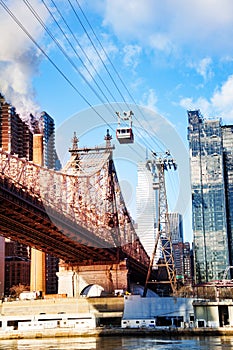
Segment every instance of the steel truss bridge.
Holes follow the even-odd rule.
[[[79,149],[75,143],[72,149],[70,160],[62,171],[58,172],[37,165],[32,162],[7,153],[0,148],[0,235],[7,237],[37,249],[58,257],[68,264],[79,265],[89,265],[115,263],[127,259],[134,268],[140,274],[146,275],[150,260],[141,243],[135,231],[132,220],[125,205],[119,184],[112,156],[112,147],[107,139],[106,147],[90,149]]]

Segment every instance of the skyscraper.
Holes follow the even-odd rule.
[[[55,125],[54,120],[47,112],[43,111],[41,114],[40,123],[42,131],[43,137],[43,146],[44,162],[44,166],[48,167],[50,169],[55,169],[56,154],[55,147]]]
[[[53,118],[43,111],[39,120],[31,114],[28,119],[27,123],[22,120],[14,107],[9,104],[0,93],[0,145],[7,153],[16,154],[21,158],[25,158],[28,160],[33,160],[33,134],[38,133],[43,133],[43,165],[51,169],[58,169],[59,165],[55,148],[55,124]],[[12,283],[30,284],[30,260],[28,254],[28,247],[16,242],[11,242],[14,247],[14,255],[9,257],[6,249],[6,264],[1,264],[2,267],[6,266],[5,283],[5,292],[8,293]],[[46,255],[46,293],[57,293],[57,280],[56,271],[58,271],[58,259],[47,254]],[[2,257],[5,251],[5,246],[3,247],[5,240],[1,238],[0,243],[2,245],[0,251],[0,258]],[[0,294],[4,284],[3,267],[0,276]],[[21,246],[25,248],[25,255],[21,254],[17,255]],[[16,279],[16,275],[21,278]],[[10,275],[14,273],[14,277]],[[28,269],[26,274],[26,268]]]
[[[151,257],[154,245],[155,237],[155,198],[152,183],[152,175],[145,165],[145,162],[140,162],[138,165],[138,183],[136,191],[136,195],[137,223],[137,233],[141,241],[149,256]]]
[[[16,113],[16,109],[8,103],[6,101],[4,97],[0,93],[0,147],[6,151],[12,154],[17,154],[21,158],[25,158],[32,161],[33,134],[31,130],[29,126],[20,118],[19,114]]]
[[[40,118],[40,126],[43,136],[43,148],[44,164],[47,168],[52,169],[60,170],[55,147],[55,125],[54,120],[47,112],[43,111]],[[49,254],[45,254],[45,263],[46,285],[46,294],[53,294],[57,293],[58,286],[58,282],[56,274],[58,270],[59,259]]]
[[[138,182],[136,192],[136,200],[137,222],[137,233],[149,257],[152,257],[153,250],[154,250],[156,234],[157,234],[156,222],[157,216],[156,200],[156,196],[155,192],[153,188],[153,176],[150,169],[147,166],[147,162],[139,162],[138,165]],[[159,245],[157,250],[157,254],[155,258],[155,264],[161,255],[161,244],[159,241]]]
[[[182,215],[178,213],[174,212],[170,212],[172,213],[168,213],[169,224],[170,226],[171,237],[172,243],[183,242],[183,222]]]
[[[0,147],[7,152],[12,154],[16,154],[21,158],[25,158],[32,161],[33,139],[33,134],[28,124],[23,121],[17,113],[15,108],[9,104],[0,93]],[[17,242],[11,242],[11,246],[15,248],[11,250],[11,254],[9,257],[9,251],[5,246],[5,239],[1,237],[0,242],[1,246],[0,250],[1,264],[0,281],[1,289],[1,294],[4,292],[8,294],[12,283],[15,284],[19,283],[29,285],[30,281],[30,259],[27,246]],[[0,235],[1,233],[1,227],[0,229]]]
[[[231,231],[230,204],[232,200],[232,160],[231,144],[233,140],[232,135],[227,128],[221,127],[221,119],[204,119],[199,110],[188,111],[188,137],[190,153],[191,186],[192,194],[192,214],[193,220],[195,279],[197,283],[221,279],[225,269],[230,263],[232,254],[231,241]]]
[[[226,125],[222,127],[223,144],[224,174],[225,185],[226,191],[226,210],[227,228],[228,234],[229,256],[229,265],[232,266],[233,264],[233,125]],[[231,276],[233,277],[233,273]],[[231,272],[232,274],[232,269]]]

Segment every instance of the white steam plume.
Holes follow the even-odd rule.
[[[18,25],[14,21],[6,11],[0,5],[0,30],[1,34],[0,47],[0,91],[5,97],[7,101],[12,104],[23,119],[27,119],[30,113],[37,114],[41,108],[34,102],[35,98],[35,92],[33,88],[32,81],[33,77],[38,74],[41,57],[36,47],[33,43]],[[7,4],[11,11],[18,19],[36,41],[40,39],[43,34],[44,30],[23,2],[15,0],[10,0]],[[46,10],[42,3],[38,0],[32,0],[30,3],[44,21],[47,15]]]

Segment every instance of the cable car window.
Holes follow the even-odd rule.
[[[127,112],[124,112],[124,116],[121,116],[119,112],[115,112],[118,116],[118,127],[116,131],[116,136],[120,144],[124,143],[125,144],[134,142],[134,136],[132,130],[132,118],[133,112],[131,111]],[[127,120],[129,123],[130,127],[129,129],[129,126],[121,126],[121,121],[124,121],[124,124]]]

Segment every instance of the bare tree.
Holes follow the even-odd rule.
[[[10,293],[11,297],[16,298],[18,298],[21,292],[22,293],[24,291],[28,291],[30,290],[30,286],[21,284],[17,285],[15,285],[10,288]]]

